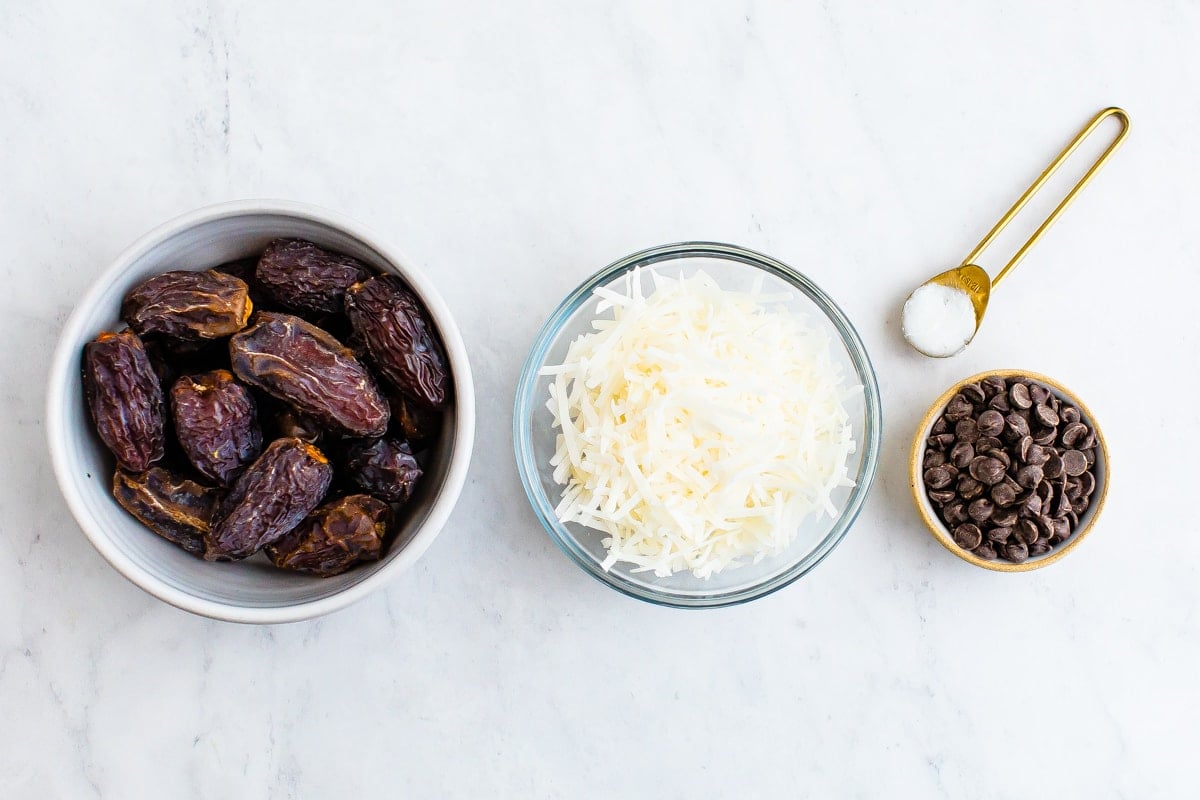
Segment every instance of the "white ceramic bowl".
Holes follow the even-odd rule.
[[[458,329],[448,309],[428,278],[392,247],[364,227],[334,212],[283,201],[237,201],[199,209],[163,224],[131,245],[96,279],[65,325],[50,371],[46,420],[49,447],[59,486],[80,527],[103,557],[124,576],[151,594],[179,608],[213,618],[246,623],[280,623],[314,617],[340,609],[379,588],[416,561],[436,537],[455,504],[465,480],[474,438],[474,393],[468,357]],[[454,401],[420,489],[409,506],[405,523],[382,560],[357,567],[339,576],[323,579],[278,570],[258,558],[239,563],[207,563],[158,537],[125,512],[111,497],[112,457],[94,433],[82,394],[80,368],[83,345],[103,330],[118,328],[120,300],[133,285],[155,274],[172,269],[202,269],[261,252],[271,239],[282,236],[303,238],[353,256],[377,268],[403,277],[424,302],[445,346],[454,381]]]

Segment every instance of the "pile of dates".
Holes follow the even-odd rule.
[[[452,388],[443,347],[418,298],[399,277],[378,273],[355,259],[294,238],[273,240],[261,256],[201,271],[175,271],[157,275],[131,289],[121,306],[125,330],[102,333],[83,349],[83,386],[95,430],[117,461],[112,490],[118,503],[153,532],[208,561],[242,560],[262,550],[276,567],[322,576],[337,575],[358,563],[380,558],[422,476],[426,450],[436,439]]]

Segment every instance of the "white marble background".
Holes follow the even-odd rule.
[[[0,508],[0,798],[635,797],[1194,797],[1200,725],[1200,542],[1195,503],[1200,426],[1196,335],[1200,5],[1186,2],[822,3],[595,0],[591,2],[89,2],[6,0],[0,6]],[[268,629],[215,623],[166,607],[123,580],[90,548],[61,501],[48,464],[42,425],[44,368],[61,324],[94,275],[131,240],[160,221],[203,204],[239,197],[283,197],[337,208],[382,231],[434,275],[461,324],[477,374],[480,425],[470,481],[447,528],[416,569],[356,607],[318,621]],[[541,320],[578,280],[632,249],[692,237],[738,242],[790,261],[830,291],[857,324],[878,367],[887,421],[882,470],[864,516],[825,564],[795,586],[749,606],[697,614],[660,609],[624,598],[587,578],[550,544],[523,499],[510,452],[510,405],[519,364]],[[990,575],[956,560],[924,534],[907,499],[905,452],[916,419],[947,383],[980,369],[1013,366],[1046,372],[1078,390],[1106,426],[1117,477],[1100,527],[1077,553],[1041,573]],[[897,304],[916,280],[956,262],[1078,126],[1107,104],[1123,104],[1136,123],[1127,147],[997,294],[983,334],[966,354],[939,364],[907,351],[897,335]]]

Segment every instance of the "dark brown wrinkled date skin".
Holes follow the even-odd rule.
[[[242,280],[250,289],[253,294],[258,257],[249,257],[225,263],[213,268],[214,271],[226,274]]]
[[[313,444],[319,444],[324,437],[324,431],[317,422],[289,408],[283,408],[274,415],[271,422],[271,426],[276,438],[297,438]]]
[[[332,467],[319,449],[298,439],[280,439],[271,443],[259,458],[238,479],[215,513],[211,529],[205,539],[205,558],[210,561],[243,559],[286,534],[321,503],[334,477]]]
[[[155,276],[134,287],[126,296],[121,306],[121,317],[133,330],[142,335],[153,333],[188,340],[211,340],[231,335],[245,326],[252,310],[246,283],[232,275],[212,270],[202,272],[172,271]]]
[[[257,281],[272,298],[292,310],[322,313],[342,312],[345,292],[351,285],[369,278],[371,273],[363,263],[353,258],[327,250],[307,241],[292,239],[277,239],[269,244],[259,260],[256,271]]]
[[[372,376],[348,349],[327,333],[297,317],[291,315],[260,312],[251,327],[233,336],[229,343],[233,371],[239,379],[287,403],[300,412],[335,430],[357,436],[379,436],[386,430],[390,417],[390,411]]]
[[[204,477],[226,486],[251,462],[258,456],[262,448],[262,433],[258,423],[255,403],[248,390],[237,382],[228,370],[215,370],[197,375],[185,375],[175,382],[171,391],[172,412],[177,439],[192,464]]]
[[[390,510],[386,503],[366,495],[351,495],[326,504],[303,521],[291,532],[266,548],[266,553],[275,566],[325,577],[341,574],[360,561],[376,560],[380,557],[390,515]]]
[[[264,252],[201,271],[169,271],[147,279],[128,292],[119,310],[129,329],[101,335],[83,348],[82,373],[85,397],[95,428],[118,462],[111,489],[118,504],[157,535],[210,562],[242,560],[262,550],[277,567],[315,576],[335,575],[383,555],[387,535],[403,523],[403,508],[423,478],[421,465],[442,431],[453,388],[443,345],[421,301],[402,278],[380,274],[365,263],[307,241],[279,237]],[[1064,453],[1064,472],[1078,470],[1075,461]]]
[[[422,474],[422,470],[412,453],[408,443],[391,439],[380,439],[371,442],[352,444],[347,451],[345,461],[346,473],[352,482],[365,492],[389,502],[402,503],[410,498]]]
[[[83,383],[86,400],[97,433],[122,467],[140,473],[164,456],[165,439],[163,391],[157,374],[139,337],[131,329],[117,333],[103,333],[84,347]]]
[[[195,555],[203,554],[205,548],[204,537],[209,531],[212,517],[220,497],[219,491],[179,476],[159,467],[153,467],[143,473],[132,473],[118,468],[113,479],[113,494],[118,503],[128,512],[156,534]]]
[[[355,332],[364,343],[373,363],[383,377],[398,391],[432,408],[442,408],[449,398],[450,378],[443,349],[416,296],[396,276],[377,276],[350,287],[345,296],[345,308]]]
[[[413,444],[418,445],[430,443],[440,434],[442,423],[442,412],[414,402],[403,397],[392,397],[389,401],[392,413],[391,430]]]

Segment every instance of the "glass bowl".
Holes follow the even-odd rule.
[[[795,581],[817,565],[841,541],[860,512],[876,471],[881,438],[881,409],[876,376],[860,338],[840,308],[808,278],[771,257],[731,245],[700,241],[659,246],[636,253],[607,266],[584,282],[562,302],[539,332],[522,370],[515,399],[514,440],[518,470],[531,505],[552,539],[580,568],[607,585],[627,595],[659,605],[687,608],[717,607],[742,603],[767,595]],[[563,487],[554,482],[550,462],[555,451],[556,433],[546,403],[551,378],[539,374],[544,366],[561,363],[572,340],[590,330],[596,304],[593,289],[620,283],[626,273],[640,266],[670,277],[689,276],[702,269],[725,290],[747,290],[759,278],[764,292],[787,295],[784,306],[830,336],[833,358],[848,382],[858,381],[864,389],[846,401],[857,446],[848,466],[855,485],[834,492],[837,517],[807,518],[789,548],[777,556],[725,570],[704,580],[685,572],[659,578],[651,571],[635,572],[635,565],[620,562],[605,571],[604,533],[575,523],[561,524],[554,512]]]

